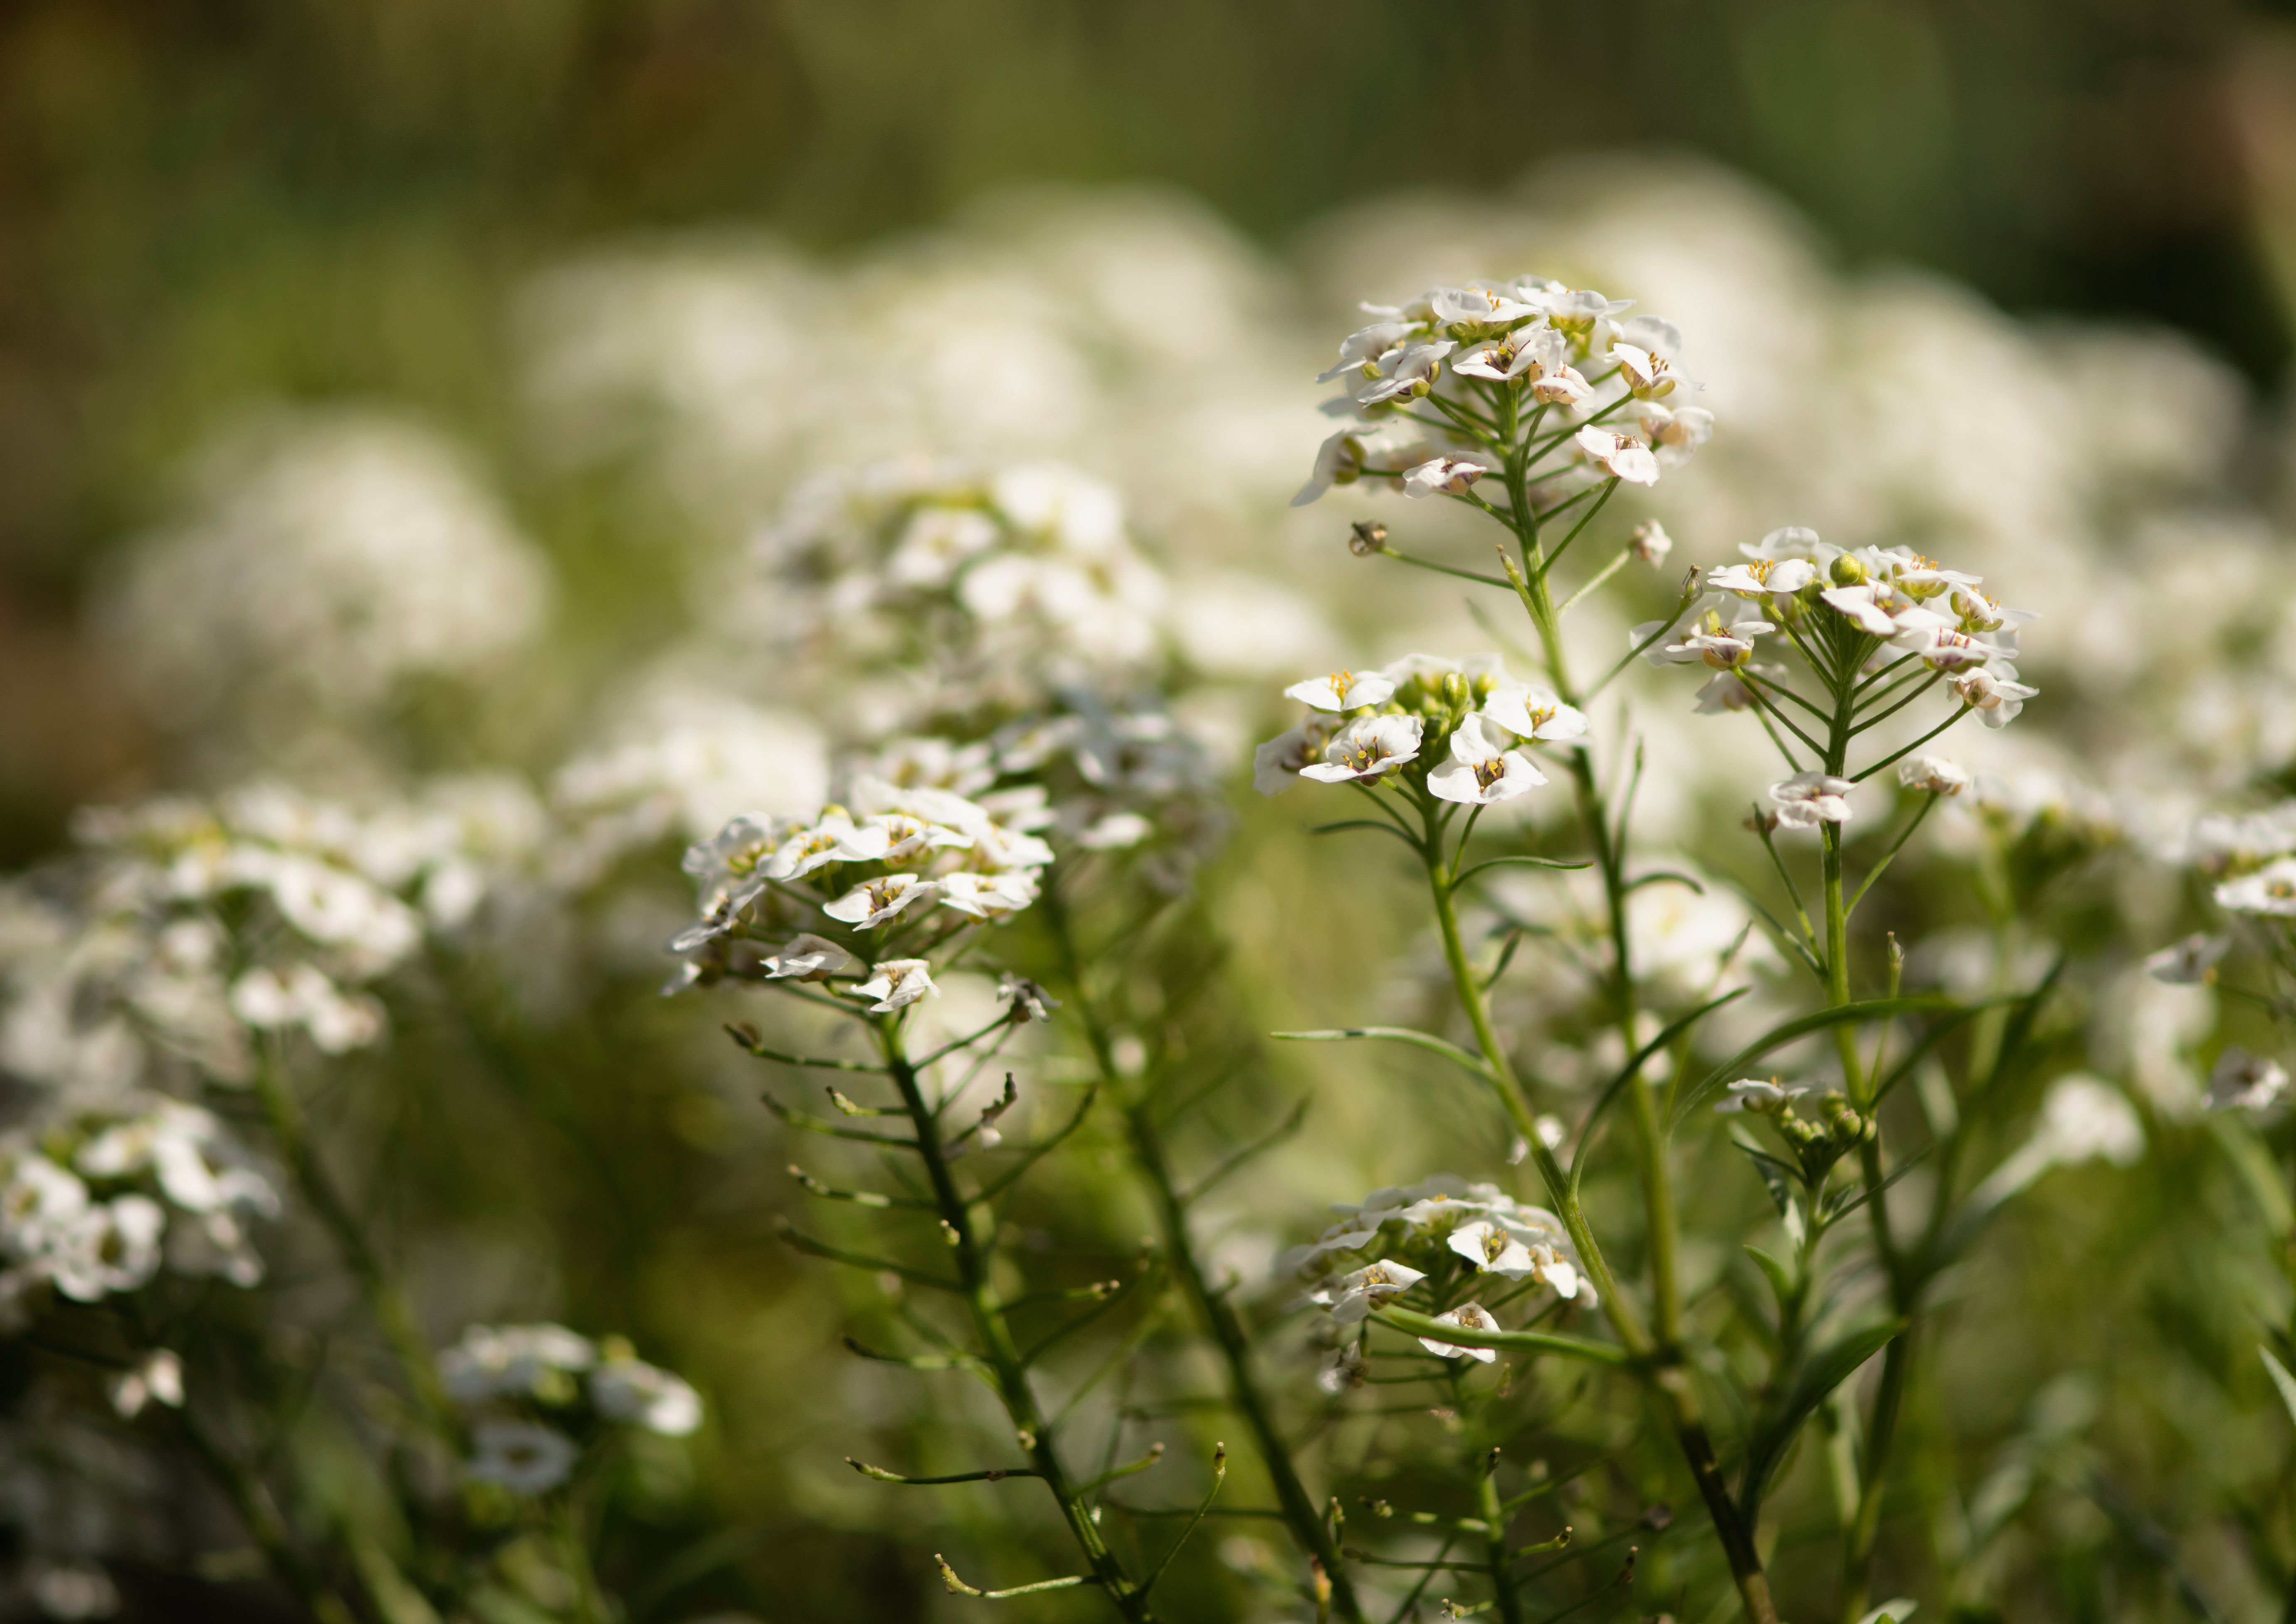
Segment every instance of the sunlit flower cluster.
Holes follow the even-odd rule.
[[[1278,1273],[1318,1280],[1310,1295],[1341,1325],[1353,1324],[1385,1302],[1400,1299],[1438,1269],[1464,1259],[1475,1274],[1495,1274],[1508,1281],[1530,1280],[1587,1308],[1597,1304],[1559,1220],[1544,1209],[1519,1202],[1488,1183],[1469,1183],[1451,1175],[1437,1175],[1413,1186],[1382,1187],[1356,1204],[1334,1204],[1339,1218],[1314,1241],[1283,1253],[1277,1262]],[[1347,1261],[1376,1247],[1388,1255],[1335,1274]]]
[[[1435,287],[1405,306],[1363,306],[1376,320],[1349,336],[1320,382],[1344,381],[1345,392],[1324,404],[1327,415],[1354,420],[1327,439],[1293,505],[1310,503],[1336,485],[1390,482],[1407,496],[1468,497],[1479,482],[1507,471],[1502,448],[1514,445],[1518,415],[1548,437],[1534,444],[1530,477],[1554,495],[1577,480],[1608,478],[1644,486],[1710,437],[1713,415],[1687,401],[1699,387],[1680,371],[1681,333],[1669,322],[1651,315],[1625,316],[1632,304],[1533,275],[1499,284]],[[1549,452],[1563,460],[1538,467]]]

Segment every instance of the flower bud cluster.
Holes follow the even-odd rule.
[[[1464,1259],[1479,1273],[1494,1273],[1510,1280],[1533,1279],[1562,1297],[1592,1308],[1597,1300],[1561,1221],[1545,1209],[1517,1202],[1488,1183],[1467,1183],[1452,1175],[1436,1175],[1414,1186],[1382,1187],[1354,1204],[1334,1204],[1341,1217],[1313,1242],[1283,1253],[1276,1264],[1279,1274],[1316,1279],[1311,1298],[1342,1325],[1362,1320],[1373,1309],[1400,1296],[1431,1273]],[[1378,1246],[1384,1257],[1334,1275],[1342,1261]]]
[[[1310,708],[1302,723],[1258,747],[1254,759],[1254,786],[1262,795],[1277,795],[1302,778],[1317,783],[1376,786],[1396,773],[1406,772],[1436,798],[1474,806],[1509,801],[1547,781],[1543,772],[1517,745],[1575,739],[1587,732],[1586,717],[1546,689],[1513,681],[1494,656],[1459,660],[1413,654],[1375,671],[1335,673],[1294,684],[1284,694]]]

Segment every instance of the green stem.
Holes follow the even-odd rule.
[[[369,1311],[390,1348],[426,1426],[448,1449],[458,1449],[461,1429],[455,1408],[439,1375],[435,1360],[404,1289],[369,1242],[364,1229],[320,1158],[300,1106],[275,1058],[265,1056],[255,1068],[255,1088],[279,1150],[306,1202],[319,1220],[357,1282]]]
[[[1058,1457],[1052,1429],[1042,1413],[991,1281],[988,1258],[975,1234],[970,1203],[958,1192],[916,1070],[905,1053],[898,1018],[872,1023],[883,1060],[917,1132],[918,1151],[948,1238],[962,1295],[999,1397],[1016,1430],[1016,1439],[1053,1495],[1097,1583],[1125,1618],[1136,1624],[1149,1624],[1152,1618],[1145,1595],[1109,1550],[1098,1526]]]
[[[1068,992],[1104,1085],[1119,1102],[1132,1159],[1150,1188],[1166,1253],[1204,1330],[1218,1350],[1225,1366],[1230,1402],[1250,1428],[1286,1524],[1304,1554],[1320,1563],[1331,1586],[1332,1607],[1350,1624],[1359,1624],[1364,1616],[1358,1597],[1341,1563],[1340,1549],[1299,1472],[1292,1450],[1253,1365],[1250,1334],[1229,1298],[1209,1279],[1145,1089],[1130,1089],[1114,1062],[1111,1036],[1087,987],[1066,908],[1057,895],[1049,894],[1041,903],[1061,951]]]
[[[1485,1531],[1486,1558],[1502,1624],[1521,1624],[1523,1615],[1521,1599],[1509,1574],[1509,1555],[1505,1535],[1507,1518],[1496,1482],[1496,1449],[1476,1464],[1478,1509]]]

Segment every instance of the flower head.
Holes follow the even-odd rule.
[[[1480,714],[1468,716],[1450,736],[1450,759],[1428,775],[1428,790],[1439,798],[1468,805],[1488,805],[1514,798],[1546,782],[1545,775],[1521,752],[1505,747],[1505,736]]]
[[[858,962],[840,945],[810,933],[799,933],[778,952],[762,960],[768,979],[792,979],[820,983],[849,971]]]
[[[1349,1325],[1364,1319],[1372,1310],[1399,1295],[1425,1277],[1423,1272],[1390,1261],[1376,1261],[1339,1277],[1334,1283],[1310,1294],[1312,1300],[1328,1308],[1334,1321]]]
[[[863,883],[838,900],[822,907],[825,916],[859,928],[873,928],[888,923],[913,904],[931,900],[940,894],[940,886],[910,873],[898,872]]]
[[[1648,445],[1637,436],[1621,434],[1591,424],[1578,430],[1573,442],[1580,453],[1608,475],[1628,484],[1655,486],[1660,475],[1659,465]]]
[[[1855,787],[1851,780],[1815,771],[1805,771],[1769,786],[1768,794],[1777,808],[1776,816],[1781,827],[1794,828],[1815,828],[1823,823],[1845,824],[1854,815],[1846,797]]]
[[[676,1375],[630,1356],[603,1359],[588,1375],[588,1388],[593,1405],[605,1419],[635,1424],[663,1437],[685,1437],[698,1429],[702,1417],[702,1401],[693,1388]]]
[[[1750,1113],[1766,1114],[1776,1112],[1786,1106],[1792,1099],[1806,1095],[1810,1091],[1808,1085],[1785,1085],[1774,1077],[1768,1080],[1743,1079],[1728,1084],[1726,1098],[1716,1105],[1715,1110],[1724,1114]]]
[[[1406,497],[1421,498],[1435,495],[1464,495],[1477,480],[1494,470],[1472,458],[1447,456],[1429,460],[1407,469],[1402,478],[1402,488]]]
[[[1496,1321],[1478,1304],[1467,1303],[1435,1317],[1436,1323],[1477,1332],[1492,1333],[1499,1329]],[[1496,1361],[1496,1351],[1493,1348],[1454,1345],[1431,1337],[1422,1337],[1422,1345],[1430,1351],[1443,1357],[1472,1359],[1484,1363]]]
[[[1565,704],[1550,690],[1536,686],[1503,682],[1494,687],[1481,706],[1480,716],[1520,738],[1549,740],[1582,737],[1587,732],[1587,721],[1581,712]]]
[[[566,1481],[580,1452],[571,1440],[552,1428],[523,1421],[488,1421],[479,1424],[471,1432],[475,1452],[463,1468],[469,1478],[497,1483],[517,1494],[534,1496],[546,1493]]]
[[[890,1013],[930,995],[938,996],[939,991],[931,977],[929,961],[920,959],[882,960],[871,967],[870,977],[854,989],[855,996],[876,999],[868,1012],[880,1015]]]
[[[1417,758],[1423,729],[1418,717],[1384,714],[1361,717],[1352,721],[1324,747],[1323,762],[1303,768],[1299,775],[1320,782],[1376,781],[1387,771]]]
[[[2256,872],[2220,884],[2213,894],[2218,905],[2231,912],[2269,917],[2296,918],[2296,857],[2282,857]]]
[[[1943,796],[1957,796],[1972,783],[1971,775],[1956,763],[1942,757],[1923,755],[1905,758],[1898,767],[1898,779],[1902,787]]]
[[[1381,672],[1357,673],[1341,670],[1324,677],[1307,680],[1286,688],[1284,695],[1320,711],[1341,713],[1353,709],[1383,705],[1394,694],[1397,683]]]
[[[1970,670],[1950,679],[1950,684],[1964,704],[1977,712],[1980,722],[1988,728],[1999,729],[2020,714],[2023,701],[2036,696],[2039,690],[2017,681],[2014,665],[1997,660],[1988,665]]]

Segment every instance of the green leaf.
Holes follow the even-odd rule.
[[[1615,1366],[1628,1365],[1631,1359],[1625,1351],[1614,1345],[1548,1333],[1531,1331],[1480,1331],[1439,1322],[1433,1317],[1405,1309],[1391,1307],[1374,1310],[1372,1318],[1385,1326],[1417,1337],[1428,1337],[1454,1345],[1546,1353]]]
[[[1742,1248],[1760,1269],[1768,1280],[1775,1296],[1782,1318],[1793,1293],[1790,1271],[1784,1263],[1759,1247],[1747,1243]]]
[[[1479,1057],[1458,1046],[1428,1033],[1405,1028],[1387,1027],[1369,1027],[1271,1032],[1274,1039],[1291,1041],[1335,1041],[1362,1039],[1378,1039],[1405,1043],[1443,1056],[1485,1081],[1496,1083],[1496,1079]]]
[[[1791,1183],[1799,1181],[1800,1174],[1798,1170],[1745,1139],[1733,1135],[1733,1143],[1750,1158],[1782,1218],[1785,1216],[1792,1201]]]
[[[1750,1436],[1739,1498],[1742,1513],[1750,1526],[1756,1522],[1761,1499],[1802,1426],[1821,1403],[1879,1351],[1906,1330],[1906,1320],[1894,1318],[1842,1337],[1802,1364],[1790,1386],[1774,1402]]]
[[[2270,1228],[2283,1235],[2296,1226],[2296,1209],[2292,1209],[2289,1193],[2270,1151],[2249,1123],[2235,1119],[2233,1113],[2210,1113],[2203,1120],[2225,1155],[2230,1160]]]
[[[1943,995],[1927,994],[1855,1002],[1800,1017],[1774,1028],[1713,1071],[1677,1098],[1668,1116],[1669,1130],[1721,1092],[1729,1080],[1743,1075],[1751,1063],[1802,1037],[1841,1024],[1866,1023],[1903,1014],[1946,1014],[1964,1007]]]
[[[2259,1351],[2276,1386],[2292,1419],[2296,1421],[2296,1379],[2267,1346],[2259,1344]]]
[[[1626,885],[1622,889],[1624,893],[1630,893],[1646,885],[1666,883],[1676,883],[1685,885],[1699,895],[1705,895],[1705,885],[1691,876],[1672,870],[1656,870],[1638,877]]]
[[[1580,870],[1593,866],[1589,860],[1563,860],[1523,854],[1502,856],[1478,862],[1456,876],[1451,884],[1455,890],[1486,869],[1504,866],[1526,866],[1561,870]]]

